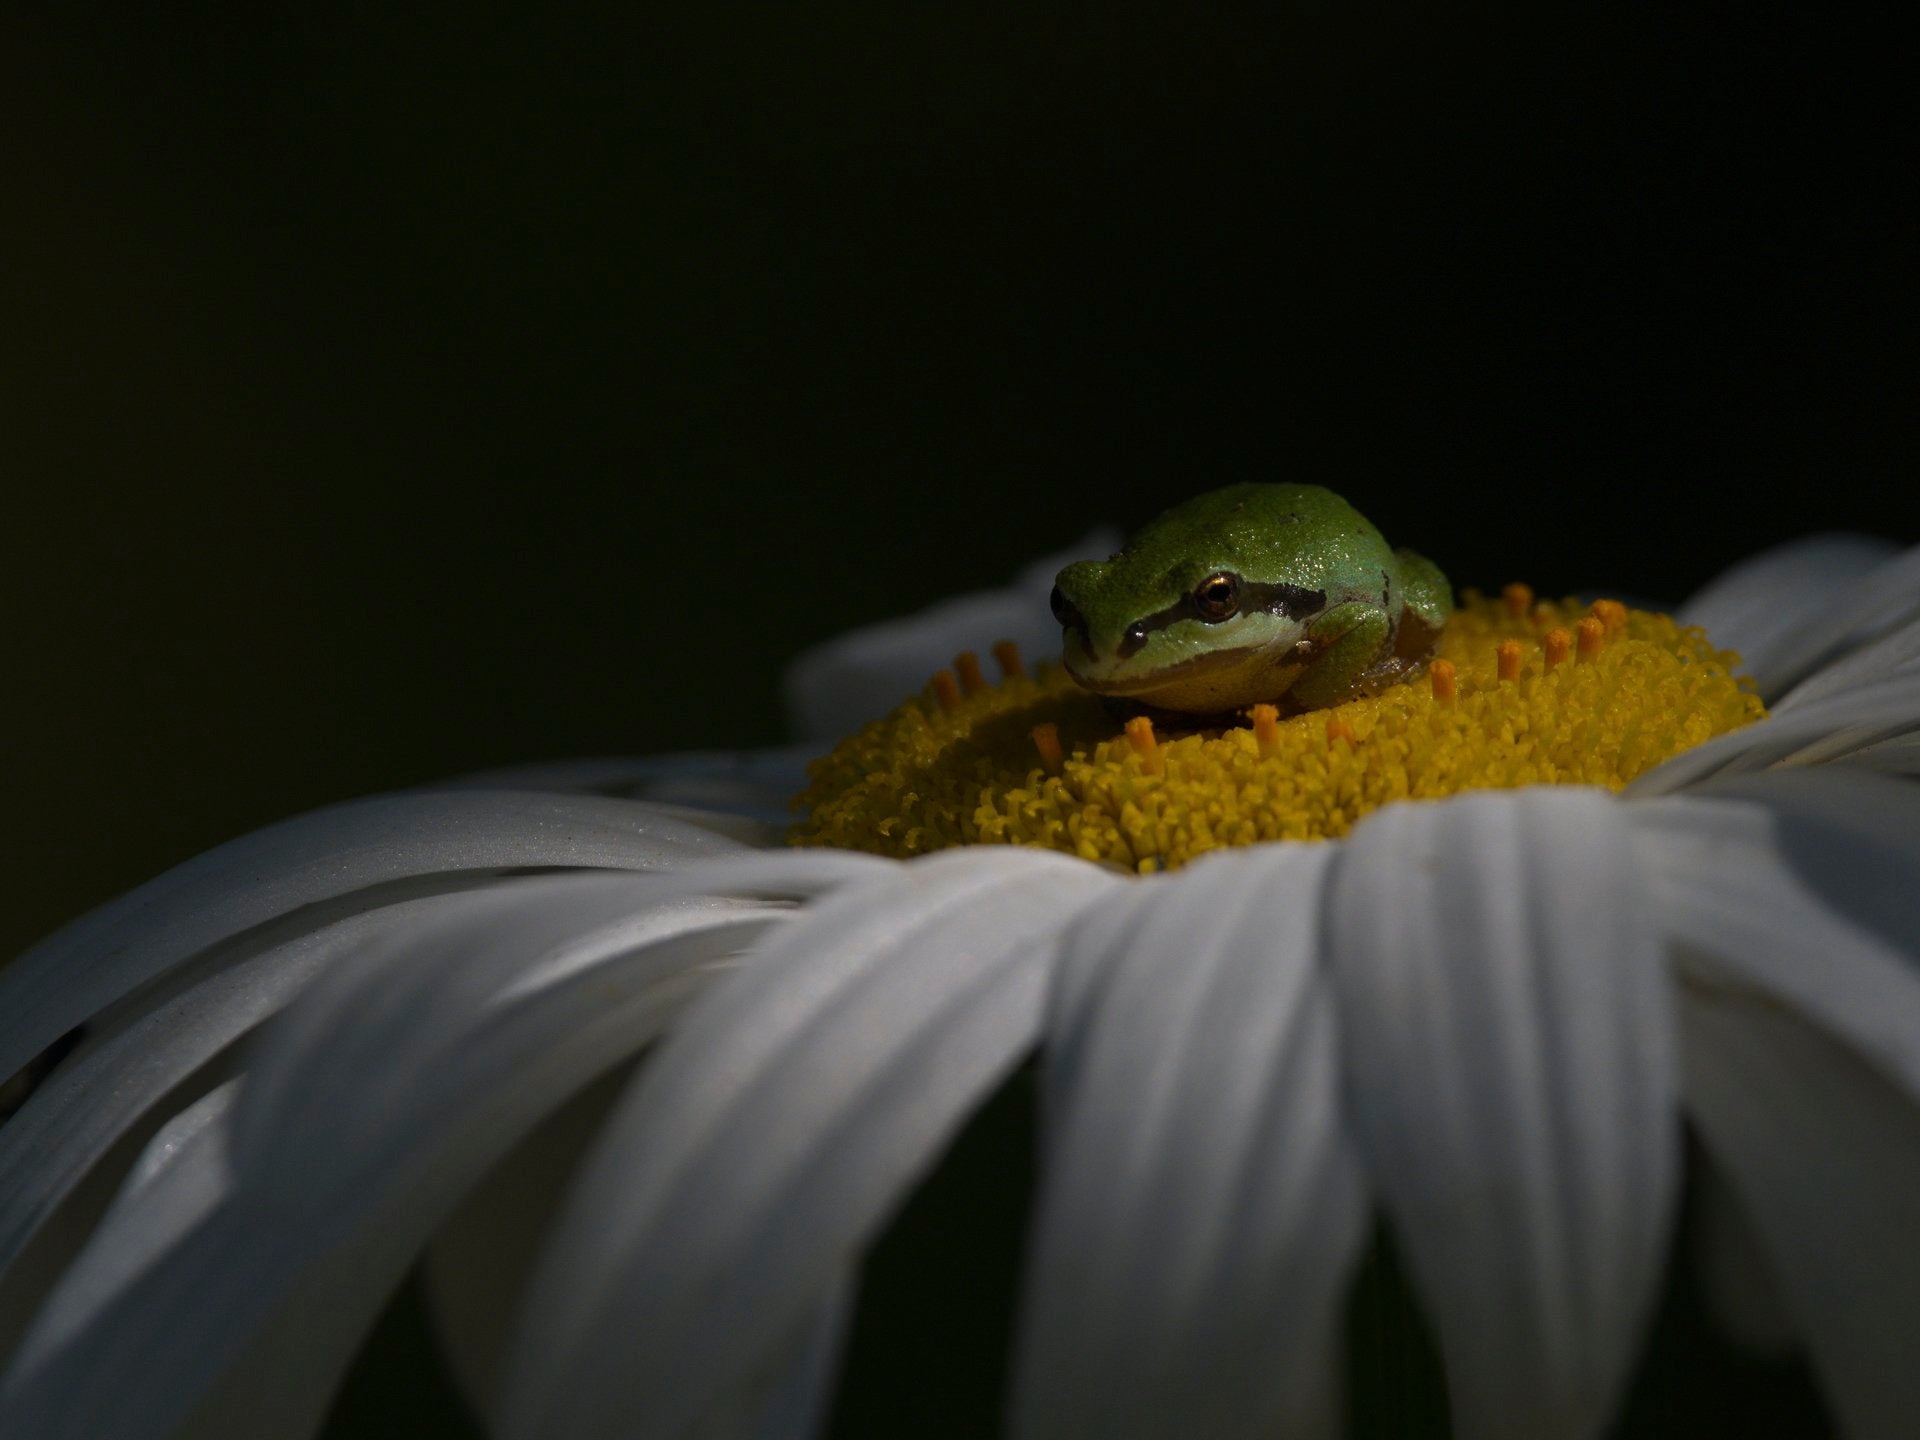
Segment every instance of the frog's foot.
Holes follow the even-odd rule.
[[[1427,669],[1437,649],[1443,623],[1434,623],[1430,618],[1409,606],[1400,615],[1393,635],[1391,652],[1371,665],[1356,678],[1350,698],[1376,695],[1395,685],[1418,679]]]
[[[1389,642],[1391,621],[1385,610],[1358,602],[1350,602],[1324,612],[1311,626],[1309,636],[1316,646],[1315,657],[1289,691],[1291,699],[1302,709],[1318,709],[1338,704],[1363,692],[1356,689],[1362,678],[1384,663],[1379,657],[1394,658]]]
[[[1375,663],[1357,677],[1347,698],[1352,699],[1376,696],[1397,685],[1416,680],[1426,671],[1432,657],[1431,646],[1417,656],[1390,655]]]

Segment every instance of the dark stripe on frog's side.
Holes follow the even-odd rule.
[[[1309,618],[1327,607],[1327,594],[1325,590],[1309,590],[1304,587],[1283,583],[1266,584],[1247,583],[1245,588],[1251,609],[1295,620]]]
[[[1325,590],[1311,590],[1282,582],[1269,584],[1242,581],[1243,606],[1240,613],[1262,612],[1298,620],[1318,613],[1326,607],[1327,597]],[[1140,652],[1153,632],[1183,620],[1201,618],[1189,593],[1172,604],[1136,621],[1128,627],[1117,648],[1117,658],[1124,660]]]

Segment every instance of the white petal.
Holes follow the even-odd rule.
[[[852,1275],[843,1272],[827,1288],[815,1311],[800,1323],[785,1343],[774,1348],[760,1375],[746,1381],[703,1419],[698,1434],[702,1437],[742,1436],[757,1440],[805,1440],[815,1434],[830,1401],[841,1352],[852,1317],[855,1287]]]
[[[1000,639],[1013,639],[1029,662],[1058,658],[1062,634],[1047,601],[1057,570],[1076,559],[1103,558],[1120,544],[1113,531],[1094,530],[1075,546],[1034,562],[1006,589],[976,592],[944,601],[918,614],[861,628],[805,652],[789,668],[785,677],[786,702],[793,732],[808,740],[833,740],[850,733],[918,692],[961,651],[984,653]]]
[[[1164,881],[1141,883],[1082,918],[1068,936],[1046,1070],[1049,1132],[1014,1376],[1013,1434],[1036,1437],[1316,1436],[1338,1434],[1342,1301],[1371,1218],[1363,1181],[1341,1117],[1335,1012],[1319,969],[1320,890],[1333,847],[1271,846],[1210,859]]]
[[[1846,761],[1888,770],[1913,751],[1901,744],[1920,731],[1920,671],[1907,671],[1878,682],[1848,689],[1757,722],[1685,750],[1634,780],[1624,793],[1636,797],[1665,795],[1718,776],[1752,772],[1775,766],[1804,766]]]
[[[1920,546],[1879,563],[1833,588],[1822,610],[1771,638],[1752,656],[1742,655],[1764,698],[1778,697],[1826,665],[1920,616]]]
[[[1621,809],[1600,791],[1548,787],[1382,809],[1357,827],[1334,876],[1328,946],[1347,1052],[1347,1092],[1364,1153],[1445,1358],[1458,1436],[1542,1439],[1596,1435],[1609,1418],[1659,1282],[1675,1187],[1677,1139],[1669,997]]]
[[[1816,669],[1768,708],[1775,715],[1784,714],[1818,701],[1868,687],[1920,668],[1920,619],[1914,619],[1877,640],[1853,650],[1829,664]]]
[[[1920,616],[1920,545],[1879,563],[1842,586],[1832,595],[1826,612],[1801,624],[1769,647],[1764,657],[1765,673],[1755,672],[1764,696],[1779,695],[1821,667]]]
[[[1920,1314],[1920,1268],[1892,1260],[1920,1213],[1920,1172],[1884,1147],[1914,1146],[1920,1097],[1920,893],[1920,795],[1909,782],[1830,769],[1746,777],[1631,810],[1657,854],[1661,911],[1677,938],[1676,965],[1687,990],[1688,1099],[1710,1151],[1754,1224],[1769,1266],[1852,1435],[1894,1435],[1917,1398],[1882,1342],[1879,1326],[1905,1326],[1909,1337]]]
[[[437,1230],[427,1252],[424,1274],[439,1346],[476,1415],[493,1431],[506,1345],[542,1242],[555,1220],[578,1165],[633,1075],[633,1066],[621,1066],[588,1087],[535,1130],[494,1168]],[[853,1304],[850,1281],[836,1292],[769,1369],[766,1384],[743,1395],[746,1431],[760,1440],[812,1434],[812,1423],[831,1396],[834,1367]]]
[[[778,827],[790,822],[788,802],[806,787],[806,764],[818,755],[820,746],[809,745],[738,752],[691,752],[648,757],[610,757],[527,764],[490,770],[445,781],[431,788],[518,790],[592,794],[650,801],[663,805],[751,818]]]
[[[829,1287],[825,1298],[805,1324],[776,1371],[776,1379],[756,1419],[746,1431],[757,1440],[804,1440],[815,1433],[826,1413],[839,1359],[852,1318],[855,1288],[851,1275],[842,1275],[839,1285]]]
[[[127,1016],[110,1010],[83,1047],[59,1067],[0,1131],[0,1283],[11,1279],[9,1268],[98,1163],[142,1124],[150,1109],[243,1034],[285,1005],[326,966],[385,932],[428,922],[449,913],[473,897],[470,891],[408,899],[317,927],[305,912],[247,933],[245,946],[221,946],[203,966],[184,967],[186,982],[162,995],[143,990],[126,1002]],[[278,938],[288,928],[298,931],[289,939]]]
[[[679,1436],[697,1423],[723,1424],[735,1397],[789,1347],[913,1181],[933,1165],[947,1140],[1035,1040],[1055,932],[1074,911],[1123,882],[1098,868],[1049,852],[981,847],[916,860],[893,881],[822,901],[689,1012],[611,1122],[546,1253],[522,1316],[501,1433],[516,1437]]]
[[[370,948],[325,974],[267,1034],[230,1126],[234,1190],[147,1270],[136,1275],[65,1345],[30,1341],[0,1395],[0,1432],[63,1438],[167,1436],[190,1417],[196,1435],[262,1437],[309,1434],[357,1342],[433,1227],[469,1185],[536,1123],[589,1079],[649,1041],[722,960],[788,912],[710,900],[660,906],[656,896],[687,877],[555,877],[462,913],[453,923]],[[804,877],[820,874],[819,855],[747,857],[737,868],[763,878],[782,868]],[[530,967],[551,977],[537,988],[515,983]],[[562,953],[589,963],[551,963]]]
[[[1686,948],[1677,968],[1688,983],[1762,990],[1823,1026],[1898,1083],[1920,1096],[1920,886],[1920,786],[1867,773],[1831,770],[1782,772],[1719,782],[1681,797],[1626,807],[1640,836],[1661,927]]]
[[[1808,536],[1762,552],[1725,571],[1682,605],[1675,616],[1683,624],[1701,626],[1717,646],[1738,650],[1751,674],[1770,677],[1772,658],[1792,636],[1834,614],[1835,596],[1900,552],[1892,543],[1862,535],[1833,533]]]
[[[204,949],[302,907],[337,903],[337,910],[316,912],[316,924],[381,903],[376,887],[434,874],[541,866],[658,870],[737,851],[740,844],[641,805],[599,798],[491,792],[422,792],[350,802],[281,822],[206,852],[77,920],[0,969],[0,1076],[11,1074],[75,1024]]]
[[[1881,740],[1871,742],[1849,752],[1845,759],[1850,767],[1909,777],[1920,775],[1920,728]]]
[[[46,1301],[30,1338],[9,1363],[26,1369],[42,1362],[46,1354],[65,1346],[116,1297],[179,1242],[226,1198],[233,1185],[228,1150],[229,1113],[241,1082],[234,1078],[207,1093],[159,1128],[133,1168],[120,1195],[99,1223],[79,1260],[69,1268]]]
[[[241,1139],[264,1146],[312,1107],[319,1124],[336,1124],[331,1099],[301,1074],[308,1065],[355,1075],[362,1063],[384,1074],[405,1060],[415,1064],[428,1043],[456,1044],[443,1033],[466,1022],[451,1004],[472,1008],[538,998],[542,990],[657,932],[667,939],[711,925],[743,923],[756,930],[771,916],[758,910],[741,917],[737,900],[793,901],[890,878],[900,863],[853,852],[809,849],[778,852],[746,852],[659,875],[577,875],[544,878],[519,892],[476,895],[476,905],[498,916],[498,934],[488,930],[477,907],[424,935],[397,935],[329,971],[263,1038],[263,1062],[250,1071],[248,1102],[236,1118]],[[672,978],[685,966],[671,949],[654,958]],[[437,1007],[433,1026],[421,1028],[413,1011],[430,1003]],[[415,992],[434,985],[448,991],[429,1002]],[[571,896],[605,895],[592,904]],[[396,1032],[390,1037],[375,1024],[378,1019]],[[447,957],[472,951],[464,961]]]
[[[1680,1003],[1685,1101],[1708,1155],[1735,1188],[1756,1230],[1844,1434],[1852,1440],[1907,1440],[1920,1413],[1920,1366],[1914,1365],[1914,1339],[1920,1332],[1920,1105],[1792,1012],[1763,996],[1689,986]]]
[[[632,1076],[631,1067],[623,1067],[594,1082],[545,1120],[465,1198],[434,1234],[425,1262],[427,1291],[442,1348],[474,1412],[489,1419],[494,1415],[508,1337],[543,1239],[554,1222],[572,1174]],[[810,866],[826,860],[830,868],[805,878],[791,868],[800,855],[768,857],[769,873],[752,885],[741,861],[696,867],[673,878],[671,890],[692,894],[702,888],[731,887],[733,893],[802,895],[822,892],[832,880],[850,882],[887,873],[892,863],[833,851],[806,851],[804,857]]]

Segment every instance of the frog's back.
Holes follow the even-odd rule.
[[[1163,559],[1169,567],[1194,556],[1194,536],[1213,537],[1220,561],[1259,565],[1274,576],[1300,571],[1295,578],[1306,584],[1344,558],[1375,570],[1393,554],[1380,532],[1336,492],[1312,484],[1251,482],[1227,486],[1195,497],[1171,508],[1141,530],[1123,552],[1147,570]]]

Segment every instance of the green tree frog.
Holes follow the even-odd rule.
[[[1058,573],[1051,606],[1064,631],[1064,664],[1075,681],[1123,709],[1159,710],[1184,716],[1219,715],[1268,701],[1294,711],[1330,706],[1416,676],[1425,664],[1452,609],[1451,588],[1436,565],[1407,549],[1394,549],[1349,503],[1325,487],[1301,484],[1248,483],[1215,490],[1180,504],[1149,523],[1109,560],[1071,563]]]

